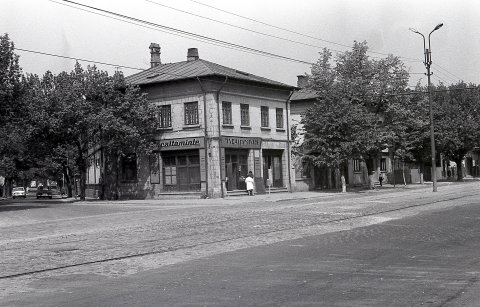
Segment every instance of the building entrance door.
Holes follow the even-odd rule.
[[[263,150],[263,177],[265,182],[265,186],[268,187],[267,183],[267,179],[272,179],[272,187],[283,187],[282,172],[282,158],[283,150]],[[270,173],[272,178],[268,177]]]
[[[247,161],[248,155],[248,150],[240,150],[236,151],[232,150],[225,150],[225,173],[227,178],[226,185],[228,191],[237,190],[245,190],[246,186],[244,181],[248,173],[248,165]]]

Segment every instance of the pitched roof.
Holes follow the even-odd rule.
[[[316,91],[309,89],[305,89],[305,88],[294,92],[291,97],[290,100],[291,101],[306,100],[312,100],[318,98],[319,96]]]
[[[212,76],[228,76],[228,78],[246,81],[261,83],[273,86],[293,89],[296,87],[237,70],[214,63],[201,59],[196,60],[179,62],[160,65],[126,77],[126,82],[135,85],[141,85],[188,79],[199,77]]]

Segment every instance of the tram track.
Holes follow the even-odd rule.
[[[453,195],[440,199],[406,205],[402,205],[398,207],[368,212],[364,209],[365,212],[360,212],[353,215],[336,217],[321,221],[317,221],[305,224],[279,228],[272,230],[260,231],[243,235],[239,235],[231,237],[192,244],[187,244],[162,248],[158,250],[154,250],[143,252],[138,252],[99,259],[55,266],[36,270],[31,270],[12,274],[0,275],[1,280],[11,279],[56,271],[65,269],[92,265],[128,259],[160,254],[207,245],[222,243],[234,240],[243,239],[256,236],[269,235],[301,228],[319,225],[325,225],[333,223],[337,223],[378,215],[388,213],[396,212],[413,208],[431,205],[439,203],[462,199],[478,195],[478,192],[469,194]],[[213,221],[208,223],[199,223],[199,225],[190,225],[193,227],[215,225],[241,220],[243,218],[232,218]],[[264,211],[266,217],[273,215],[285,214],[282,212],[272,212]],[[375,200],[392,199],[386,195],[385,197],[376,197]],[[258,216],[252,216],[251,219],[258,218]],[[359,201],[365,201],[365,199],[359,199]]]

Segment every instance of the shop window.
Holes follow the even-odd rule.
[[[380,165],[380,171],[385,172],[387,171],[387,163],[386,158],[382,158],[380,162],[381,162]]]
[[[262,106],[261,109],[261,127],[269,127],[269,108],[265,106]]]
[[[184,104],[185,125],[197,125],[199,124],[198,107],[198,102],[189,102]]]
[[[232,125],[232,106],[231,102],[229,102],[223,101],[222,104],[223,120],[223,124],[226,125]]]
[[[171,105],[164,105],[159,107],[159,117],[160,127],[163,128],[168,128],[172,127],[171,116]]]
[[[198,154],[181,154],[183,155],[162,156],[163,162],[164,185],[165,191],[199,191],[201,187],[200,172],[200,159]]]
[[[121,162],[121,180],[124,181],[136,181],[137,179],[137,163],[136,154],[134,153],[122,157]]]
[[[284,128],[283,112],[283,108],[276,108],[276,127],[282,129]]]
[[[358,159],[354,159],[353,162],[353,171],[356,172],[360,172],[361,170],[361,161]]]
[[[250,126],[249,111],[249,105],[247,104],[240,104],[241,114],[241,126]]]

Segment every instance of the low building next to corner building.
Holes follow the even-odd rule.
[[[160,58],[160,45],[151,43],[150,47],[151,59],[151,68],[126,78],[127,83],[137,85],[148,94],[149,101],[158,107],[158,116],[161,128],[156,137],[158,141],[158,148],[153,157],[144,158],[140,153],[125,158],[122,165],[120,178],[127,178],[121,184],[119,198],[154,198],[161,197],[165,194],[190,194],[215,198],[222,197],[245,190],[244,179],[250,171],[254,174],[256,193],[265,193],[269,183],[275,189],[293,190],[294,178],[290,156],[289,98],[295,87],[200,59],[197,48],[189,48],[186,61],[166,64],[162,64]],[[89,177],[88,182],[94,185],[100,178],[92,174],[93,182]]]

